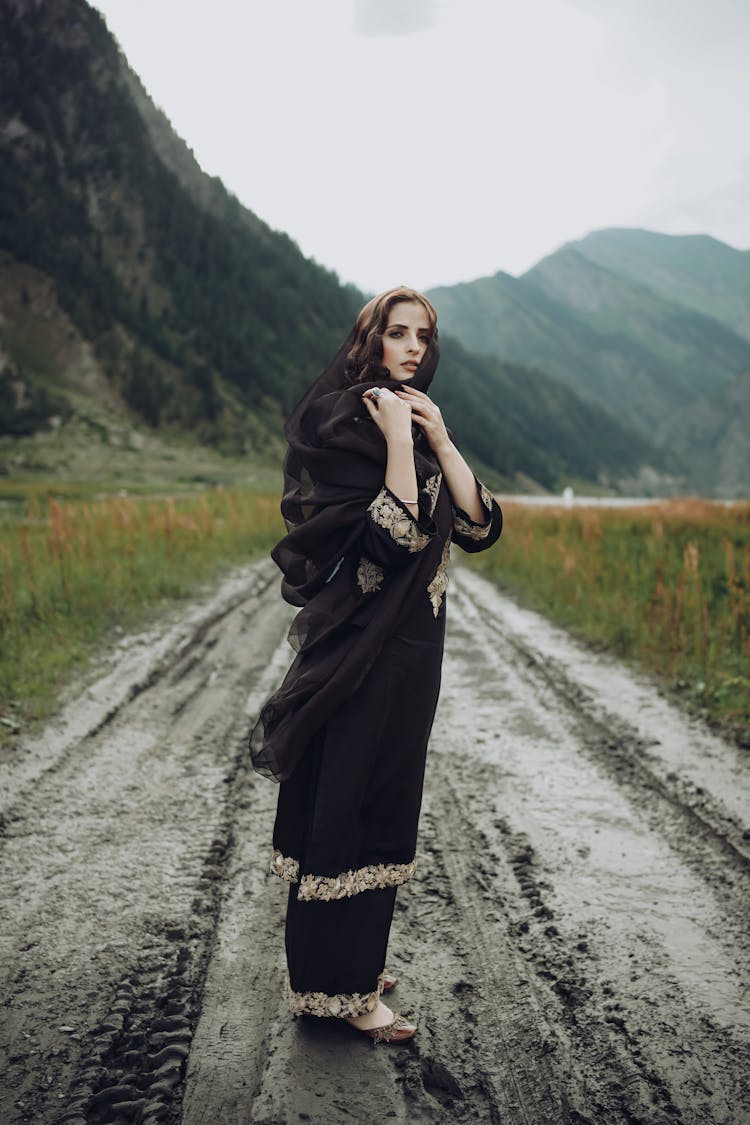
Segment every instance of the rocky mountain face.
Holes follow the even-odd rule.
[[[338,347],[365,297],[301,254],[296,245],[245,208],[215,178],[207,177],[133,74],[100,15],[81,0],[0,0],[0,430],[17,442],[47,426],[90,418],[92,440],[98,440],[93,408],[135,425],[252,456],[280,446],[281,419]],[[614,487],[667,471],[669,462],[650,441],[568,387],[513,363],[477,356],[447,337],[435,391],[462,446],[498,484],[530,481],[548,489],[583,480]]]
[[[750,426],[750,414],[736,415],[747,407],[743,390],[750,367],[750,255],[703,236],[677,237],[636,230],[604,230],[561,248],[518,278],[502,273],[462,285],[431,290],[443,325],[471,349],[516,362],[536,366],[637,431],[682,466],[688,488],[739,496],[750,489],[746,434]],[[720,432],[722,449],[715,443]]]

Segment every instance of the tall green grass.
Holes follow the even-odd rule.
[[[0,523],[0,692],[0,734],[50,711],[58,687],[72,670],[81,665],[94,648],[116,625],[124,628],[138,624],[155,604],[187,595],[231,565],[268,552],[283,531],[277,496],[240,489],[218,489],[198,495],[162,499],[117,497],[90,501],[47,499],[32,494],[22,515],[7,515]]]
[[[677,501],[631,509],[536,509],[513,503],[504,504],[505,528],[499,549],[468,558],[472,565],[585,638],[645,667],[688,695],[707,716],[750,736],[750,504],[726,506],[699,501]],[[15,726],[49,713],[60,685],[115,628],[139,625],[158,604],[192,595],[197,586],[230,566],[267,553],[283,531],[276,495],[238,488],[218,489],[182,498],[47,499],[35,490],[21,513],[0,520],[0,715],[0,739]]]
[[[696,500],[677,500],[656,505],[619,509],[593,508],[535,508],[513,503],[504,504],[505,526],[499,549],[470,558],[470,564],[579,635],[645,667],[688,696],[704,715],[732,728],[743,741],[750,738],[750,503],[726,505]]]

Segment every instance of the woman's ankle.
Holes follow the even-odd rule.
[[[348,1021],[355,1026],[362,1028],[369,1028],[385,1026],[393,1020],[393,1012],[381,1000],[373,1011],[363,1013],[355,1017],[348,1017]]]

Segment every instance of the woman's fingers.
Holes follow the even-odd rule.
[[[411,408],[413,412],[417,412],[425,415],[429,414],[429,407],[426,405],[413,400],[407,403]],[[401,400],[406,402],[408,400]]]
[[[415,418],[417,415],[427,417],[433,416],[436,420],[439,415],[439,411],[430,400],[420,401],[413,398],[407,398],[405,397],[400,400],[409,405]],[[397,397],[401,392],[396,392]]]
[[[418,398],[413,390],[411,394],[407,395],[405,390],[396,390],[396,396],[404,403],[408,403],[411,408],[415,411],[433,409],[437,412],[437,408],[433,402],[432,398],[427,398],[426,394]]]
[[[411,432],[410,431],[412,414],[410,406],[387,388],[371,388],[361,394],[370,416],[387,439]],[[379,395],[373,392],[380,391]]]

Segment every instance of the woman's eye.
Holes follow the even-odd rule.
[[[399,330],[394,330],[389,333],[390,338],[397,338],[401,336],[402,334]]]

